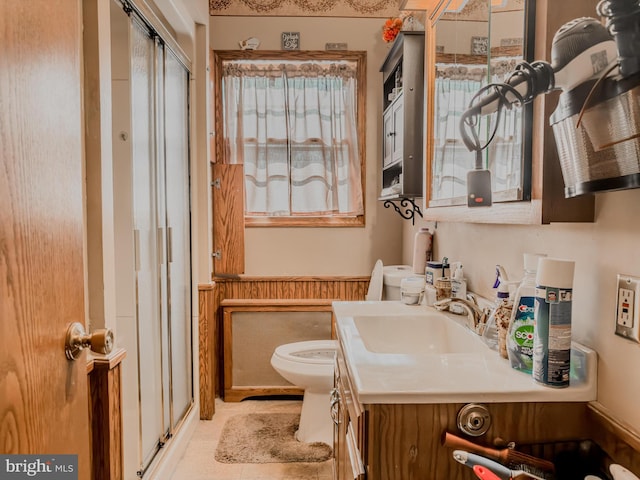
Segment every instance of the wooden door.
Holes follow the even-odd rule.
[[[214,261],[214,275],[219,276],[236,276],[244,273],[245,258],[244,253],[244,172],[242,164],[213,164],[213,215]]]
[[[63,353],[67,324],[75,321],[84,322],[83,210],[81,40],[81,8],[79,0],[1,0],[0,5],[0,234],[0,454],[79,454],[78,479],[90,479],[86,353],[76,361],[68,361]]]

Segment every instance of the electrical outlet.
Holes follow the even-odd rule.
[[[617,279],[617,285],[616,334],[634,341],[640,343],[640,327],[639,323],[640,307],[640,278],[627,275],[618,274]]]

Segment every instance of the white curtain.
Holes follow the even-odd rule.
[[[246,194],[246,214],[276,216],[362,215],[363,211],[360,162],[356,118],[357,88],[355,74],[355,64],[330,62],[288,62],[282,65],[266,62],[229,61],[225,63],[223,75],[224,115],[226,157],[232,163],[244,163]]]
[[[466,66],[459,65],[455,66],[446,65],[437,65],[434,100],[434,112],[438,112],[434,120],[434,165],[432,183],[432,199],[464,197],[466,193],[466,175],[469,170],[474,168],[475,158],[475,152],[470,152],[462,141],[460,131],[460,117],[467,109],[471,100],[481,87],[486,84],[486,67],[476,65]],[[482,139],[484,131],[478,131]]]
[[[502,109],[501,118],[494,138],[488,148],[488,156],[493,176],[493,186],[494,192],[508,191],[522,186],[523,132],[523,109],[519,107],[513,107],[509,109]],[[491,59],[491,83],[501,83],[505,81],[507,76],[514,71],[517,63],[521,61],[521,57],[500,57]]]
[[[438,64],[435,83],[434,110],[438,114],[434,123],[434,174],[432,180],[432,199],[466,197],[466,173],[475,166],[475,152],[470,152],[462,141],[460,131],[460,117],[469,106],[471,100],[481,88],[487,84],[489,72],[486,66]],[[488,162],[487,166],[492,172],[492,190],[496,192],[507,191],[521,186],[523,141],[522,120],[522,108],[502,109],[500,120],[493,139],[482,155]],[[511,57],[491,59],[491,83],[501,83],[505,81],[505,77],[515,69],[518,58]],[[476,129],[482,145],[486,143],[494,127],[495,116],[479,118],[479,123]]]

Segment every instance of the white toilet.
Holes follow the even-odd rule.
[[[333,442],[333,426],[330,414],[330,391],[333,386],[333,377],[335,357],[337,346],[337,340],[320,340],[316,341],[306,341],[287,344],[277,347],[271,359],[271,364],[276,371],[291,383],[304,389],[304,395],[299,426],[296,436],[298,441],[310,443],[315,442],[322,442],[331,446]]]
[[[337,340],[320,340],[299,342],[282,345],[276,348],[271,360],[272,367],[289,382],[304,389],[304,395],[299,427],[295,437],[302,442],[322,442],[332,446],[333,440],[333,422],[330,415],[330,391],[333,386],[333,377]],[[383,263],[378,259],[373,270],[366,300],[381,300],[383,288]]]

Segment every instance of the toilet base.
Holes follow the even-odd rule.
[[[299,428],[296,434],[296,439],[301,442],[310,443],[317,442],[321,442],[333,447],[333,422],[330,415],[330,392],[327,390],[317,391],[313,391],[307,388],[305,391],[302,406]]]

